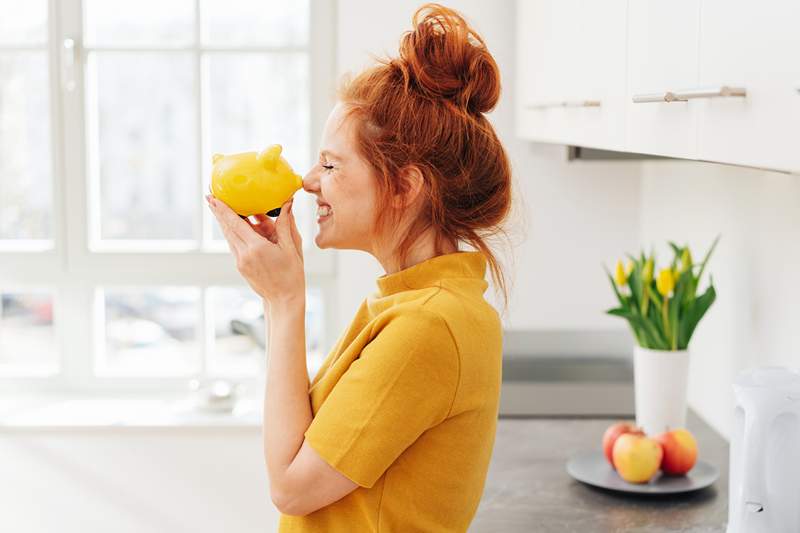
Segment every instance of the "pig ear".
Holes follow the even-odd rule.
[[[269,146],[260,152],[257,157],[258,161],[267,169],[273,169],[280,157],[282,150],[282,146],[278,144],[274,144]]]
[[[212,163],[214,164],[224,157],[222,154],[216,153],[212,155]]]

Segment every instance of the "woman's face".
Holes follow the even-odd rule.
[[[317,210],[318,233],[314,239],[318,248],[357,249],[373,253],[376,241],[373,231],[375,216],[375,203],[377,199],[377,185],[371,166],[361,158],[356,148],[351,120],[344,120],[343,104],[339,103],[332,110],[326,122],[322,136],[318,161],[303,179],[303,190],[316,196],[317,204],[330,206],[330,214],[321,217]]]

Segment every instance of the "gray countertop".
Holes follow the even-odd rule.
[[[669,495],[636,495],[595,488],[574,480],[566,473],[566,463],[574,453],[587,449],[600,448],[603,432],[615,420],[591,418],[500,418],[491,462],[482,499],[475,517],[469,529],[470,533],[566,532],[725,532],[728,504],[728,443],[691,410],[688,415],[687,426],[698,441],[699,457],[715,465],[720,471],[720,478],[710,487],[685,494]]]

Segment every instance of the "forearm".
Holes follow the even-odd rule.
[[[265,311],[269,324],[269,340],[263,418],[263,444],[271,490],[281,490],[287,470],[301,447],[305,432],[313,419],[309,395],[309,385],[305,346],[305,299],[299,299],[289,302],[265,303]]]

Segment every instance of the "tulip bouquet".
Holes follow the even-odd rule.
[[[670,265],[662,269],[655,275],[655,257],[652,252],[648,258],[642,252],[639,258],[628,255],[630,259],[625,267],[621,261],[617,262],[614,276],[604,267],[619,302],[619,307],[610,309],[605,313],[626,318],[640,347],[656,350],[685,350],[698,323],[715,300],[716,294],[711,277],[707,290],[698,296],[697,290],[707,262],[719,240],[719,235],[700,264],[694,263],[688,246],[681,247],[669,242],[674,254]]]

